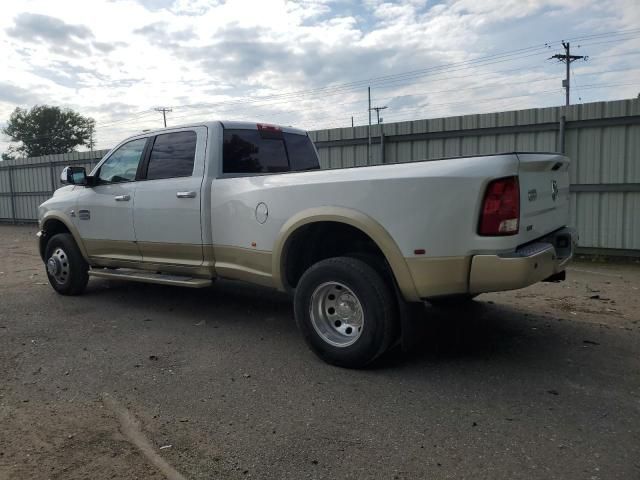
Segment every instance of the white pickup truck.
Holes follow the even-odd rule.
[[[239,279],[293,294],[296,322],[309,345],[324,361],[347,367],[364,367],[401,339],[407,308],[428,301],[465,301],[480,293],[517,289],[542,280],[561,281],[574,249],[574,233],[567,228],[569,201],[568,158],[558,154],[513,153],[320,171],[317,151],[304,130],[253,123],[217,121],[147,132],[128,138],[111,150],[88,175],[82,167],[66,167],[61,176],[65,186],[39,207],[39,248],[52,287],[62,295],[82,294],[90,276],[193,287],[207,287],[217,278]]]

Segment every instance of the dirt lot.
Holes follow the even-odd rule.
[[[59,297],[48,285],[34,242],[35,227],[0,226],[0,479],[192,478],[196,479],[415,478],[640,479],[640,266],[576,262],[563,284],[541,284],[520,291],[480,296],[473,307],[463,310],[428,309],[419,349],[409,356],[394,351],[368,371],[348,371],[325,365],[309,352],[295,329],[289,298],[271,291],[222,281],[210,289],[199,290],[92,280],[84,297]]]

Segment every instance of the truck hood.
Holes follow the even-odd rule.
[[[75,185],[66,185],[54,191],[53,195],[51,196],[56,197],[68,193],[72,192],[75,188]]]

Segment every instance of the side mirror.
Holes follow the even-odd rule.
[[[67,166],[62,171],[60,179],[62,184],[81,185],[88,185],[88,181],[85,168],[83,167],[77,167]]]

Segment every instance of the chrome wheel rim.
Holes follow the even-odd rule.
[[[364,326],[364,315],[362,306],[357,296],[344,284],[337,282],[327,282],[318,286],[311,295],[310,316],[313,327],[320,337],[327,343],[336,347],[347,347],[355,343],[362,334]]]
[[[64,284],[68,280],[70,273],[70,269],[68,256],[61,248],[57,248],[48,260],[46,265],[48,274],[59,284]]]

